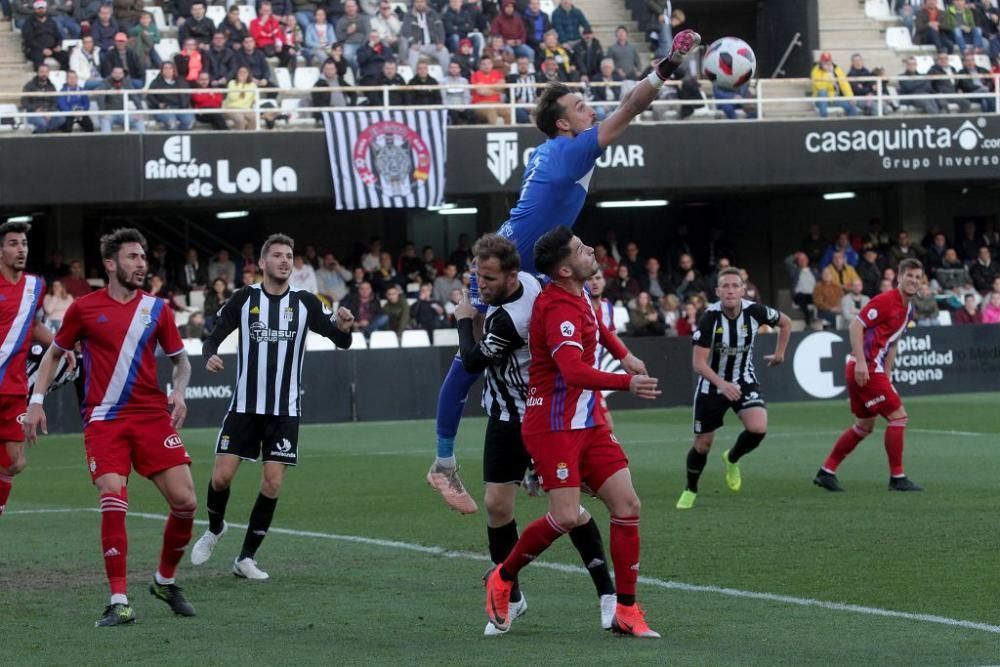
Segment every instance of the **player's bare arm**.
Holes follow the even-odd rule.
[[[863,341],[864,337],[864,328],[860,321],[856,319],[851,322],[849,329],[849,334],[852,354],[855,360],[855,380],[858,385],[862,387],[866,385],[869,379],[869,373],[866,360]]]
[[[181,428],[186,417],[187,411],[185,399],[185,392],[190,380],[192,371],[190,361],[186,352],[182,352],[170,358],[174,366],[172,381],[173,389],[169,398],[169,403],[172,407],[171,414],[171,425],[177,429]]]
[[[34,388],[34,392],[31,396],[23,428],[27,445],[32,446],[36,443],[38,433],[47,434],[47,421],[43,406],[43,401],[54,376],[58,363],[66,352],[54,344],[49,346],[39,366],[37,377]]]
[[[693,357],[692,364],[695,372],[702,376],[718,389],[729,401],[736,401],[740,399],[742,392],[739,385],[726,381],[714,371],[708,363],[710,348],[695,346],[693,350]]]
[[[778,339],[774,353],[770,355],[765,355],[764,358],[767,362],[769,366],[775,366],[781,364],[784,359],[786,349],[790,339],[791,329],[791,321],[789,317],[781,312],[777,325],[778,329]]]

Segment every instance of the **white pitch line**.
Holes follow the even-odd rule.
[[[765,593],[715,586],[690,584],[640,576],[639,583],[665,589],[687,592],[704,593],[771,602],[872,616],[930,623],[996,634],[1000,634],[1000,625],[955,619],[937,615],[907,612],[770,593]],[[400,541],[313,531],[306,531],[271,527],[268,532],[293,536],[345,542],[413,552],[449,558],[489,562],[489,557],[484,554],[449,550],[443,547],[422,545]],[[573,574],[589,574],[583,567],[543,561],[533,561],[532,567]],[[99,512],[98,508],[62,508],[58,509],[33,509],[9,512],[8,515],[83,512]],[[131,517],[162,521],[167,520],[165,515],[137,512],[128,512]],[[247,524],[229,523],[230,528],[247,529]],[[197,525],[207,525],[208,521],[196,520]]]

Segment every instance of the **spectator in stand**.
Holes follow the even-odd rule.
[[[217,253],[215,259],[209,263],[208,270],[209,279],[213,281],[218,278],[224,278],[228,287],[234,284],[236,269],[235,265],[230,258],[230,254],[228,250],[224,248],[220,248]]]
[[[432,246],[427,245],[422,248],[422,278],[421,282],[431,282],[438,276],[443,274],[445,269],[445,265],[443,260],[437,257]]]
[[[631,276],[636,277],[644,270],[645,264],[645,258],[640,255],[639,248],[636,242],[630,240],[625,246],[625,255],[619,261],[620,264],[628,265]]]
[[[318,294],[318,285],[315,271],[311,265],[307,263],[301,253],[295,253],[293,260],[293,268],[290,274],[289,280],[289,284],[292,289],[302,290],[314,294]]]
[[[307,31],[309,26],[311,26],[315,20],[315,14],[318,9],[323,9],[325,15],[326,10],[318,4],[315,0],[291,0],[290,14],[295,16],[297,24],[301,26],[304,31]]]
[[[612,59],[615,71],[623,80],[636,80],[642,68],[637,50],[629,42],[629,33],[625,26],[619,26],[616,30],[616,41],[608,47],[606,56]]]
[[[114,45],[115,39],[118,34],[123,32],[121,27],[112,14],[112,8],[111,4],[102,4],[98,11],[97,20],[91,24],[89,34],[93,37],[96,47],[103,51],[109,51]],[[40,0],[35,0],[36,4]]]
[[[280,21],[274,16],[272,4],[269,0],[262,0],[258,8],[258,16],[250,22],[249,30],[250,35],[254,37],[256,48],[263,52],[266,57],[276,57],[283,45],[281,41],[282,34]]]
[[[959,90],[963,93],[975,97],[974,101],[979,104],[983,112],[990,113],[996,111],[994,95],[994,80],[990,73],[987,69],[977,66],[975,62],[975,55],[967,52],[963,57],[963,68],[958,74],[966,75],[971,78],[959,79],[957,83]]]
[[[128,36],[123,32],[119,32],[114,37],[114,46],[103,54],[101,62],[102,70],[109,75],[115,67],[121,67],[134,88],[139,89],[143,88],[145,84],[145,69],[141,61],[135,52],[128,48]]]
[[[185,262],[181,269],[178,282],[180,288],[183,293],[188,294],[192,291],[205,289],[208,283],[208,276],[207,267],[201,263],[197,250],[193,247],[186,250]]]
[[[699,314],[697,306],[693,302],[689,301],[684,304],[682,311],[682,317],[676,320],[675,326],[678,336],[690,336],[697,330],[699,321]]]
[[[232,79],[236,69],[236,53],[226,45],[226,38],[223,32],[217,31],[213,36],[210,48],[202,53],[202,70],[209,72],[211,88],[224,88],[228,82]]]
[[[565,49],[572,49],[580,39],[583,31],[591,29],[590,24],[581,10],[573,5],[572,0],[560,0],[559,5],[552,11],[551,18],[552,25],[558,34],[558,41]]]
[[[680,255],[677,266],[670,284],[671,291],[677,295],[680,300],[685,300],[695,295],[704,293],[705,287],[701,274],[695,267],[693,257],[689,254],[685,253]]]
[[[81,45],[71,51],[69,58],[69,68],[77,72],[79,80],[83,82],[84,90],[91,90],[103,87],[103,77],[101,73],[101,52],[95,47],[93,37],[88,34],[82,37]]]
[[[494,69],[502,73],[509,73],[510,67],[515,61],[514,51],[506,45],[501,35],[491,35],[488,46],[481,52],[481,56],[488,56],[494,61]]]
[[[681,315],[680,301],[677,299],[676,295],[668,294],[661,299],[659,305],[662,320],[666,329],[665,334],[669,337],[677,337],[677,322]]]
[[[727,90],[720,87],[717,83],[713,83],[712,88],[712,98],[719,100],[752,100],[753,96],[749,88],[749,83],[745,83],[734,90]],[[728,119],[733,120],[737,118],[736,109],[736,104],[720,104],[716,106]],[[740,105],[748,119],[753,119],[757,117],[756,103],[748,102]]]
[[[394,267],[392,257],[389,252],[382,252],[380,255],[380,263],[378,268],[372,273],[371,282],[377,294],[382,298],[391,286],[402,286],[409,277],[398,273]]]
[[[552,25],[548,15],[541,8],[540,0],[530,0],[527,6],[521,12],[522,17],[525,24],[526,32],[526,44],[536,53],[540,50],[545,34],[552,29]]]
[[[445,28],[441,17],[438,13],[428,6],[427,0],[414,0],[411,11],[404,18],[402,27],[401,38],[408,47],[406,56],[412,69],[416,70],[416,64],[422,55],[436,60],[443,70],[449,65],[450,55],[445,45]]]
[[[857,273],[863,282],[863,293],[868,296],[872,297],[879,293],[879,286],[883,268],[879,261],[879,256],[874,247],[869,247],[864,250],[863,255],[855,268]]]
[[[205,312],[208,313],[209,326],[214,325],[214,320],[222,306],[228,301],[232,294],[227,281],[224,277],[217,277],[212,281],[210,290],[206,293],[203,307]]]
[[[75,299],[77,299],[88,294],[92,291],[90,285],[85,276],[83,263],[79,260],[72,260],[69,265],[69,274],[61,279],[67,292]]]
[[[114,15],[122,29],[127,30],[139,23],[139,18],[145,10],[145,6],[143,0],[113,0]]]
[[[378,11],[370,21],[371,29],[378,33],[380,41],[387,45],[394,52],[398,51],[401,45],[400,40],[402,33],[402,22],[396,13],[388,0],[383,0],[379,3]]]
[[[945,18],[944,14],[938,6],[937,0],[924,0],[924,6],[916,13],[914,32],[917,44],[934,46],[938,52],[950,53],[953,47],[953,42],[946,32],[942,30],[942,22]]]
[[[563,67],[557,64],[555,58],[547,58],[542,62],[540,70],[537,74],[538,82],[542,84],[553,83],[567,83],[572,80]]]
[[[443,274],[436,277],[433,282],[432,297],[435,300],[442,303],[448,300],[449,296],[454,289],[462,290],[463,286],[462,282],[458,277],[458,269],[455,264],[450,263],[445,266]]]
[[[473,105],[498,105],[502,103],[502,91],[500,87],[505,81],[503,74],[499,71],[494,69],[493,60],[484,54],[480,59],[479,68],[472,76],[470,82],[473,87],[471,96]],[[511,120],[509,108],[502,107],[476,108],[475,113],[480,121],[489,125],[494,125],[501,121],[505,124],[510,124]]]
[[[844,252],[839,251],[833,254],[832,262],[825,268],[831,268],[833,272],[834,281],[844,289],[855,280],[860,280],[860,277],[852,266],[847,263]]]
[[[183,49],[174,55],[174,63],[178,78],[184,79],[191,85],[198,80],[198,76],[204,67],[203,62],[202,52],[198,47],[197,41],[193,38],[188,38],[184,43]]]
[[[253,81],[258,88],[272,88],[277,86],[265,53],[256,48],[256,42],[253,36],[248,36],[244,39],[242,51],[236,54],[235,66],[246,66],[250,73]]]
[[[799,247],[807,256],[811,265],[818,266],[823,255],[828,246],[825,242],[822,237],[820,228],[818,224],[813,223],[808,226],[807,236],[800,242]]]
[[[478,68],[478,56],[474,54],[473,41],[467,37],[459,41],[458,52],[452,56],[452,62],[458,62],[461,68],[462,77],[469,79]]]
[[[949,35],[960,53],[965,53],[967,49],[974,47],[977,53],[984,53],[987,45],[983,38],[982,28],[976,22],[975,12],[965,0],[952,0],[949,6],[945,9],[943,17],[940,21],[939,29]]]
[[[191,17],[180,26],[178,33],[178,37],[181,43],[186,43],[188,39],[194,39],[199,48],[203,50],[207,49],[212,40],[212,36],[216,30],[216,26],[211,19],[206,16],[206,6],[204,2],[198,1],[191,4]],[[260,10],[264,12],[264,4],[268,5],[266,11],[269,14],[271,8],[269,3],[265,1],[261,5]]]
[[[842,322],[845,328],[859,315],[862,308],[867,304],[870,299],[863,292],[863,284],[860,278],[856,277],[844,286],[844,295],[841,301],[841,312]]]
[[[463,290],[452,290],[448,300],[445,304],[445,310],[448,316],[448,327],[453,328],[457,327],[457,321],[454,316],[457,306],[463,301]]]
[[[464,271],[469,268],[472,258],[470,239],[468,234],[463,233],[459,235],[456,247],[449,256],[448,263],[454,263],[459,271]]]
[[[381,76],[386,60],[395,60],[391,50],[387,45],[381,42],[376,31],[371,29],[368,39],[361,48],[357,51],[356,58],[357,67],[360,77],[359,81],[360,85],[374,85],[374,81]]]
[[[69,294],[61,280],[56,280],[51,283],[49,291],[44,297],[43,302],[43,307],[46,323],[54,330],[58,330],[67,310],[74,300],[73,296]]]
[[[50,18],[59,30],[62,39],[79,39],[81,36],[81,26],[73,15],[74,0],[49,0],[48,5],[48,14]]]
[[[900,261],[904,259],[911,258],[923,261],[923,250],[920,246],[912,244],[909,233],[905,231],[900,231],[897,235],[897,243],[890,248],[888,258],[888,266],[894,269],[898,266]]]
[[[535,52],[527,43],[527,29],[522,16],[517,11],[515,0],[502,0],[501,11],[493,20],[490,27],[491,34],[502,36],[506,45],[511,48],[516,56],[526,56],[534,60]]]
[[[36,74],[23,86],[22,106],[25,112],[34,113],[41,113],[54,112],[58,110],[56,97],[47,97],[34,95],[33,93],[53,93],[57,92],[55,87],[49,78],[49,67],[43,63],[37,67]],[[55,116],[44,115],[27,117],[27,123],[33,127],[33,134],[42,134],[56,131],[66,123],[66,118],[62,116]]]
[[[361,267],[366,274],[370,274],[378,268],[380,263],[380,257],[382,250],[382,243],[380,237],[371,237],[368,249],[360,258],[360,263]]]
[[[373,331],[385,329],[389,322],[389,317],[383,313],[378,300],[375,296],[372,284],[367,281],[363,281],[359,285],[356,293],[350,293],[341,301],[340,306],[349,309],[354,316],[353,330],[362,332],[367,338]]]
[[[641,291],[649,293],[652,298],[658,301],[664,294],[671,292],[671,284],[666,274],[661,271],[661,265],[659,261],[656,257],[650,257],[645,264],[645,271],[638,279]]]
[[[864,64],[863,56],[857,52],[851,56],[851,67],[847,74],[856,106],[867,116],[874,115],[877,109],[875,100],[877,91],[875,81],[869,80],[857,80],[874,76]]]
[[[64,123],[61,128],[64,133],[70,133],[75,125],[79,124],[86,134],[94,132],[94,126],[90,117],[87,113],[90,109],[90,100],[79,83],[77,73],[70,69],[67,73],[67,78],[62,90],[65,94],[57,97],[57,107],[60,112],[79,112],[79,115],[63,117]]]
[[[441,90],[410,90],[408,96],[408,103],[412,106],[419,106],[421,107],[439,105],[443,104]],[[420,60],[417,64],[415,74],[408,83],[409,86],[438,86],[439,82],[428,74],[428,62]]]
[[[661,336],[665,334],[666,328],[661,312],[647,292],[640,292],[636,298],[628,303],[629,314],[628,331],[630,335],[639,336]]]
[[[200,91],[191,94],[191,104],[196,111],[195,120],[211,125],[213,129],[221,131],[229,130],[223,113],[197,113],[201,110],[213,110],[222,108],[224,97],[221,92],[209,92],[211,85],[209,72],[203,71],[199,74],[195,87]]]
[[[336,35],[333,25],[327,21],[327,12],[322,6],[315,10],[314,20],[308,24],[305,30],[304,48],[302,52],[307,64],[322,63],[336,42]]]
[[[388,318],[386,329],[394,331],[398,337],[401,337],[403,332],[408,328],[411,319],[410,308],[409,304],[402,291],[398,286],[392,286],[387,289],[385,296],[386,302],[382,308],[383,312]]]
[[[1000,292],[993,290],[987,297],[981,311],[981,323],[986,324],[996,324],[1000,323]]]
[[[472,44],[471,34],[476,33],[475,38],[481,40],[481,35],[477,33],[473,15],[463,4],[463,0],[449,0],[448,5],[441,14],[442,22],[444,27],[446,44],[450,52],[457,53],[459,49],[459,43],[464,39],[469,39]],[[482,51],[483,45],[480,40],[477,51]]]
[[[530,122],[530,114],[540,91],[536,86],[539,82],[538,77],[532,71],[531,61],[525,56],[519,56],[517,60],[517,73],[507,75],[506,80],[508,85],[507,92],[507,102],[513,95],[513,101],[517,104],[526,106],[515,108],[515,117],[518,124],[525,124]]]
[[[911,298],[911,302],[914,307],[914,318],[919,326],[937,326],[939,323],[939,308],[936,297],[932,292],[929,284],[925,276],[915,296]]]
[[[298,23],[294,14],[287,14],[281,24],[281,48],[276,50],[280,65],[288,68],[293,77],[298,63],[298,57],[304,46],[304,30]]]
[[[318,288],[318,295],[325,298],[330,306],[342,300],[348,293],[348,282],[351,278],[351,273],[341,264],[333,252],[325,252],[322,259],[322,267],[316,271],[316,280]]]
[[[202,340],[205,336],[206,326],[206,321],[205,314],[201,311],[195,311],[190,314],[187,323],[179,328],[179,332],[184,339]]]
[[[50,284],[54,279],[59,279],[69,274],[69,265],[65,260],[65,256],[62,250],[56,250],[50,256],[50,261],[45,264],[43,268],[43,275],[46,281]]]
[[[234,5],[229,8],[225,21],[220,25],[219,29],[226,37],[226,45],[234,51],[242,51],[244,40],[250,35],[248,26],[243,23],[240,17],[238,5]]]
[[[23,49],[28,60],[32,62],[36,71],[46,58],[54,58],[64,69],[68,68],[69,56],[61,47],[62,37],[56,24],[46,15],[47,5],[46,0],[34,0],[32,5],[34,13],[30,19],[25,22],[21,34]]]
[[[815,268],[811,267],[809,257],[804,251],[798,251],[785,259],[785,266],[789,277],[792,294],[792,299],[802,312],[807,326],[812,325],[814,308],[813,295],[818,282],[818,274]]]
[[[161,67],[160,73],[149,85],[149,91],[164,91],[155,93],[150,92],[146,99],[150,108],[157,111],[153,117],[165,131],[186,131],[192,129],[194,122],[194,117],[192,113],[185,111],[191,108],[191,96],[183,91],[190,89],[186,82],[177,78],[174,64],[166,61]]]
[[[425,330],[430,336],[434,329],[447,328],[448,324],[445,308],[442,301],[432,298],[432,285],[424,283],[420,288],[417,299],[411,308],[412,320],[417,327]]]
[[[585,81],[599,74],[601,69],[601,63],[604,57],[604,52],[601,44],[595,37],[592,29],[588,28],[583,31],[582,39],[576,43],[572,52],[574,67],[579,79]]]
[[[931,245],[927,248],[926,257],[926,273],[929,278],[934,278],[937,270],[942,266],[945,254],[948,249],[947,238],[943,232],[938,231],[933,234]]]
[[[382,70],[369,85],[391,88],[397,88],[405,86],[406,82],[398,73],[396,59],[388,59],[384,62]],[[405,106],[408,102],[409,93],[404,90],[390,90],[385,92],[381,91],[368,91],[368,105],[381,107],[386,103],[386,96],[389,106]]]
[[[607,245],[602,242],[594,244],[594,257],[604,276],[606,281],[613,280],[617,272],[618,264],[614,257],[609,254]]]
[[[843,292],[840,286],[834,281],[834,272],[832,267],[828,267],[822,271],[821,280],[814,289],[813,296],[813,303],[816,309],[818,317],[824,322],[827,328],[834,328],[836,324],[836,317],[840,312]]]
[[[311,95],[311,107],[343,107],[353,105],[354,93],[350,93],[340,90],[343,84],[337,61],[329,60],[323,63],[320,76],[314,85]],[[319,111],[312,113],[317,122],[322,125],[323,113]],[[346,73],[348,69],[346,60],[342,58],[340,64]]]
[[[957,325],[972,324],[978,324],[982,323],[982,315],[978,307],[975,296],[971,294],[966,294],[963,301],[963,307],[955,311],[952,316],[953,324]]]
[[[991,250],[986,244],[979,248],[977,258],[969,267],[969,272],[974,288],[981,294],[986,294],[990,292],[994,281],[1000,274],[1000,263],[993,260]]]
[[[546,59],[552,58],[562,71],[566,81],[571,80],[573,72],[573,61],[569,51],[558,42],[558,34],[555,30],[551,30],[545,34],[542,47],[539,52],[536,61],[536,65],[543,64]]]
[[[945,53],[938,53],[935,64],[928,69],[927,76],[941,77],[930,81],[931,88],[934,93],[941,95],[955,95],[957,91],[954,77],[956,73],[949,63],[949,56]],[[968,113],[971,107],[970,101],[959,98],[952,97],[939,101],[942,111],[948,111],[950,104],[958,105],[958,113]]]
[[[257,126],[256,116],[254,110],[257,86],[247,65],[238,65],[235,76],[227,85],[227,93],[222,107],[227,110],[224,115],[226,120],[233,122],[233,129],[240,131],[245,130],[256,130]]]
[[[972,280],[969,274],[967,266],[958,256],[956,252],[952,247],[946,250],[941,262],[941,266],[936,270],[933,277],[935,281],[942,290],[952,290],[960,288],[966,284],[972,284]],[[956,305],[960,306],[960,302]]]
[[[629,265],[624,262],[618,265],[614,278],[609,280],[605,289],[605,293],[606,297],[616,303],[626,304],[637,296],[641,290],[638,281],[632,277]]]
[[[853,93],[851,85],[842,69],[833,62],[832,55],[828,52],[822,52],[819,61],[813,68],[811,73],[812,87],[811,94],[816,100],[815,105],[821,118],[826,118],[828,114],[828,105],[831,103],[843,109],[848,116],[857,115],[858,110],[853,98]],[[830,101],[840,97],[839,101]]]
[[[154,47],[162,40],[152,15],[144,10],[140,15],[137,23],[128,30],[128,34],[133,38],[135,50],[139,56],[143,66],[152,69],[158,69],[163,61]]]
[[[894,5],[893,10],[910,33],[911,39],[915,38],[915,17],[917,13],[921,8],[923,4],[923,0],[894,0]]]
[[[110,75],[104,81],[104,88],[114,93],[138,89],[130,78],[126,76],[125,69],[119,65],[112,68]],[[104,111],[124,111],[126,99],[125,94],[107,94],[102,97],[101,106]],[[124,113],[110,115],[102,115],[99,120],[102,133],[110,133],[115,125],[125,125],[125,118]],[[128,116],[129,129],[144,134],[145,124],[142,118],[133,113]],[[135,102],[132,97],[130,104]]]
[[[453,59],[448,68],[447,74],[441,84],[447,87],[443,90],[444,103],[450,107],[448,113],[449,125],[466,125],[475,123],[475,116],[470,108],[471,102],[471,90],[467,87],[469,84],[468,79],[462,76],[460,64]]]

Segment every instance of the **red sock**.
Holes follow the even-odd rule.
[[[128,507],[127,490],[123,486],[119,494],[108,493],[100,495],[101,527],[102,548],[104,553],[105,568],[112,595],[118,594],[125,595],[127,590],[127,554],[128,546],[126,528],[126,516]]]
[[[188,511],[171,508],[164,530],[162,547],[158,572],[160,576],[166,579],[173,579],[178,565],[192,536],[192,530],[195,514],[195,510]]]
[[[856,424],[843,432],[838,439],[823,465],[823,469],[831,473],[835,473],[839,465],[856,447],[864,438],[870,435],[871,431],[863,429]]]
[[[0,515],[4,513],[5,506],[11,492],[12,486],[12,477],[4,473],[0,473]]]
[[[639,517],[618,517],[612,516],[610,531],[610,551],[614,569],[616,591],[619,596],[630,596],[634,598],[636,590],[636,584],[639,573],[640,535],[639,534]]]
[[[567,532],[563,527],[554,520],[550,514],[546,514],[545,516],[534,521],[523,530],[513,549],[502,564],[503,569],[512,576],[516,576],[519,571],[543,552],[561,536]]]
[[[891,477],[901,477],[905,476],[903,464],[904,434],[908,419],[904,416],[903,418],[889,421],[884,437],[884,445],[888,458]]]

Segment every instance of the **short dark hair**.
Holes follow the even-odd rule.
[[[923,264],[918,260],[914,258],[907,258],[900,261],[897,271],[897,276],[909,270],[918,270],[923,271]]]
[[[103,259],[116,259],[121,246],[127,243],[139,243],[145,252],[148,248],[148,244],[144,236],[139,230],[132,228],[119,228],[110,233],[105,235],[100,238],[100,251]]]
[[[743,280],[740,269],[735,267],[730,266],[718,272],[717,282],[721,282],[724,276],[730,275],[734,275],[740,278],[742,284]]]
[[[472,253],[480,263],[494,258],[498,260],[502,271],[507,272],[519,270],[521,265],[521,260],[516,247],[510,240],[495,233],[487,233],[478,239],[473,246]]]
[[[573,237],[573,231],[565,225],[561,225],[542,235],[534,245],[533,253],[536,269],[543,274],[551,277],[570,255],[569,243]]]
[[[272,245],[279,244],[288,246],[294,251],[294,240],[290,237],[284,234],[276,233],[267,237],[262,246],[260,254],[261,258],[265,257]]]
[[[20,233],[27,234],[31,229],[31,224],[26,222],[5,222],[0,225],[0,240],[4,239],[8,233]]]
[[[556,122],[565,114],[565,108],[558,102],[562,97],[573,92],[568,86],[562,83],[550,83],[543,90],[537,101],[534,113],[536,127],[547,136],[551,138],[557,135]]]

